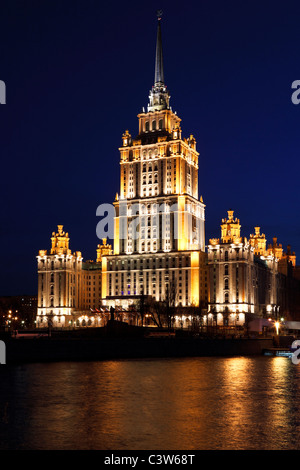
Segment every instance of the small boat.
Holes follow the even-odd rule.
[[[263,355],[268,356],[290,357],[294,356],[293,355],[293,351],[289,348],[269,348],[271,349],[266,349],[263,351]]]

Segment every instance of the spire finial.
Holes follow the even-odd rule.
[[[157,14],[158,21],[160,21],[163,14],[163,11],[161,10],[157,10],[156,14]]]
[[[156,52],[155,69],[155,76],[154,85],[159,84],[164,84],[163,60],[162,47],[161,30],[161,26],[160,22],[162,15],[162,10],[157,10],[158,25],[157,34]]]
[[[166,109],[170,109],[169,104],[170,96],[168,91],[164,82],[163,57],[162,49],[161,24],[162,10],[157,10],[156,14],[158,19],[157,30],[156,52],[155,59],[155,71],[154,84],[150,91],[148,108],[148,112],[153,111],[160,111]]]

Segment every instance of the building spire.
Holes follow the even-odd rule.
[[[170,96],[164,82],[163,57],[162,50],[161,27],[161,23],[162,11],[158,9],[157,14],[158,21],[157,34],[156,48],[155,65],[155,69],[154,86],[153,86],[149,96],[148,112],[151,111],[160,111],[164,109],[169,109],[169,102]]]
[[[161,30],[161,24],[162,10],[158,10],[157,12],[158,24],[157,33],[156,52],[155,69],[155,73],[154,86],[159,85],[163,85],[164,83],[163,59],[162,47]]]

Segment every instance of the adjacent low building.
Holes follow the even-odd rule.
[[[69,235],[63,229],[63,225],[58,225],[58,231],[52,233],[50,253],[46,250],[40,250],[37,257],[38,269],[38,293],[36,327],[48,326],[49,322],[55,327],[69,327],[85,325],[101,326],[108,314],[100,311],[101,305],[102,277],[102,256],[112,253],[111,246],[107,244],[105,238],[102,244],[97,246],[97,261],[84,261],[80,251],[72,252],[69,246]]]
[[[289,247],[287,253],[283,252],[282,245],[277,245],[277,239],[273,238],[273,244],[266,247],[266,235],[260,233],[260,227],[255,227],[255,233],[250,235],[249,239],[241,236],[241,227],[240,220],[234,217],[234,211],[230,210],[227,218],[222,219],[220,239],[210,239],[208,246],[208,256],[210,291],[210,295],[208,315],[204,320],[209,324],[244,326],[249,321],[254,318],[265,318],[278,319],[295,317],[296,312],[293,308],[299,298],[299,283],[293,275],[296,264],[296,257]]]

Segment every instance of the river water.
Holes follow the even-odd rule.
[[[294,365],[288,357],[262,357],[242,358],[200,358],[133,360],[93,362],[30,364],[15,366],[1,366],[0,371],[0,449],[93,449],[116,450],[184,450],[223,449],[300,449],[299,437],[300,425],[300,365]]]

